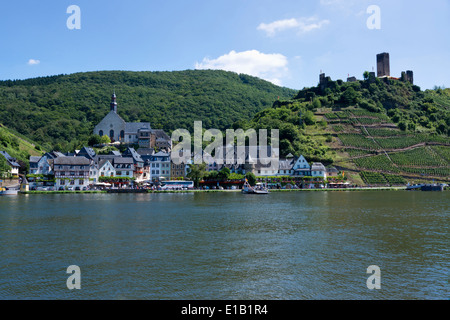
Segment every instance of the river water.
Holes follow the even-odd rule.
[[[450,192],[366,191],[356,192],[328,191],[323,192],[275,192],[268,195],[247,195],[236,192],[165,194],[58,194],[6,196],[0,197],[0,299],[176,299],[180,300],[211,299],[267,299],[282,300],[315,299],[449,299],[450,241]],[[81,272],[81,289],[69,290],[66,284],[68,278],[67,267],[78,265]],[[372,275],[366,272],[370,265],[379,266],[381,289],[368,289],[366,281]]]

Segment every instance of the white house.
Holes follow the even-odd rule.
[[[53,162],[53,169],[55,176],[57,189],[64,188],[72,188],[81,190],[89,185],[89,174],[91,162],[90,160],[84,157],[74,157],[64,156],[55,158]]]
[[[0,155],[4,157],[6,160],[6,161],[10,168],[9,172],[13,177],[17,177],[19,175],[19,171],[20,165],[18,164],[16,159],[11,157],[6,151],[0,151]]]
[[[327,171],[325,167],[322,163],[313,163],[311,167],[311,176],[314,177],[319,177],[325,179],[326,179],[327,175]]]
[[[292,168],[292,174],[295,176],[309,176],[311,167],[310,166],[306,159],[305,159],[303,155],[299,156],[301,157],[298,157],[294,164]]]
[[[115,177],[116,175],[116,171],[110,160],[101,160],[99,163],[98,175],[99,179],[101,177]]]
[[[163,152],[161,151],[152,155],[149,162],[150,172],[150,179],[155,180],[159,180],[157,179],[163,178],[167,180],[170,179],[171,164],[170,155],[169,153]]]

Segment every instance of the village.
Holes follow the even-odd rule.
[[[115,93],[111,97],[110,111],[94,129],[94,134],[101,136],[107,135],[111,141],[110,146],[121,146],[123,151],[112,150],[104,154],[97,154],[94,148],[86,146],[73,152],[63,153],[57,151],[47,152],[41,156],[30,156],[28,173],[20,177],[23,191],[83,191],[105,189],[159,189],[170,181],[187,181],[192,180],[189,175],[194,156],[184,163],[178,164],[171,158],[172,140],[162,129],[152,129],[150,123],[143,122],[127,123],[117,113],[117,99]],[[344,187],[348,186],[343,175],[334,167],[326,167],[320,162],[309,163],[303,156],[296,157],[290,154],[284,159],[277,159],[277,168],[258,160],[261,156],[258,148],[257,159],[240,164],[219,164],[211,160],[205,167],[206,173],[196,188],[207,189],[241,189],[246,175],[251,174],[259,181],[264,181],[272,188],[311,188]],[[0,153],[10,167],[9,178],[19,178],[19,163],[4,151]],[[189,183],[185,188],[194,188],[193,183]],[[271,156],[278,155],[269,150]]]

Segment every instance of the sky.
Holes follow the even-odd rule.
[[[411,1],[403,0],[160,0],[133,0],[129,1],[107,0],[39,0],[1,1],[0,10],[0,80],[33,78],[43,76],[105,70],[156,71],[172,71],[192,69],[219,69],[249,74],[292,89],[300,89],[317,85],[321,71],[334,80],[354,76],[361,80],[364,71],[376,71],[376,54],[386,52],[390,54],[391,76],[399,77],[402,71],[413,70],[415,83],[423,89],[431,89],[435,86],[450,87],[450,35],[450,0]]]

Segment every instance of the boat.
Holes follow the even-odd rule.
[[[15,189],[1,188],[0,189],[0,195],[18,195],[19,190]]]
[[[421,191],[443,191],[444,189],[444,185],[440,184],[426,184],[421,187]]]
[[[249,194],[268,194],[269,192],[266,186],[262,183],[258,183],[253,187],[247,182],[249,181],[245,181],[245,182],[242,189],[242,193]]]
[[[411,190],[430,191],[443,191],[445,186],[447,186],[444,184],[418,184],[414,185],[408,185],[406,189],[407,190]]]

